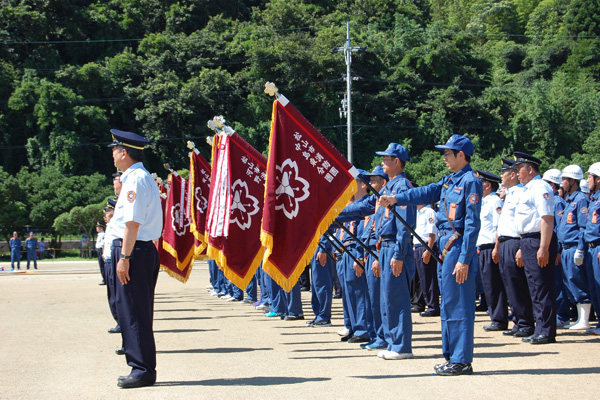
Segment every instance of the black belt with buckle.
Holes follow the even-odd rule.
[[[493,249],[495,246],[494,242],[489,244],[485,244],[478,246],[479,251],[480,250]]]
[[[520,238],[518,237],[503,236],[499,236],[498,239],[499,242],[504,242],[510,240],[520,240]]]
[[[541,237],[541,232],[534,232],[532,233],[526,233],[521,235],[521,239],[530,238],[535,238],[540,239]]]
[[[594,248],[600,245],[600,239],[592,242],[587,243],[589,248]]]

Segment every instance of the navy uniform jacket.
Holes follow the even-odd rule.
[[[584,239],[586,243],[592,243],[596,242],[600,240],[600,192],[597,192],[592,195],[589,202],[587,222],[585,232]]]
[[[584,250],[585,243],[584,240],[584,235],[587,223],[587,219],[589,200],[585,194],[579,188],[565,199],[565,206],[562,217],[557,229],[557,234],[559,242],[563,245],[576,245],[578,250]]]
[[[22,246],[22,243],[20,239],[18,238],[11,238],[9,241],[9,247],[12,249],[16,249],[20,250]]]
[[[29,249],[37,249],[38,245],[38,242],[36,238],[31,238],[33,239],[28,238],[27,240],[26,238],[26,248]]]
[[[401,222],[387,209],[383,207],[378,207],[375,217],[375,229],[377,237],[385,238],[395,236],[395,242],[394,252],[392,258],[398,260],[404,260],[408,255],[412,255],[412,244],[410,238],[411,234]],[[380,195],[396,195],[407,192],[412,187],[409,180],[406,178],[404,172],[388,182],[386,186],[380,191]],[[407,223],[414,230],[416,226],[416,205],[423,203],[404,203],[404,205],[394,205],[394,208],[398,213]]]
[[[354,233],[364,244],[368,245],[368,234],[370,226],[368,222],[375,211],[376,196],[364,196],[360,199],[345,207],[344,209],[336,219],[340,222],[345,222],[354,221]],[[350,247],[358,250],[358,257],[364,257],[365,253],[364,248],[354,241]],[[348,238],[350,236],[346,234]]]
[[[433,204],[440,199],[440,206],[437,214],[438,222],[438,230],[443,231],[452,231],[449,219],[456,230],[463,233],[463,240],[458,262],[469,265],[476,253],[476,242],[480,228],[480,220],[482,189],[481,181],[475,176],[469,164],[460,171],[444,177],[440,182],[431,184],[427,186],[412,189],[406,192],[396,195],[398,204]]]

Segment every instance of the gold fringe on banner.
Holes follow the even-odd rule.
[[[245,277],[241,277],[230,268],[227,263],[227,258],[223,252],[209,244],[207,250],[207,254],[208,258],[215,260],[218,266],[223,272],[226,277],[235,285],[242,290],[245,290],[250,282],[256,271],[260,262],[263,257],[264,250],[262,247],[253,258],[252,262],[248,271]]]

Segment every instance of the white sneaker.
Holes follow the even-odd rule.
[[[255,307],[257,311],[258,310],[262,310],[268,307],[264,304],[261,304]]]
[[[383,351],[379,351],[377,354],[377,357],[382,358],[384,358],[384,354],[388,351],[386,350],[381,350]]]
[[[222,299],[224,300],[228,300],[232,298],[234,298],[230,295],[225,295],[227,296],[223,296]]]
[[[386,360],[396,360],[409,359],[414,358],[413,354],[411,353],[398,353],[393,351],[389,351],[387,350],[383,352],[381,359],[382,358]]]
[[[213,292],[209,294],[212,296],[218,297],[219,295],[219,293],[215,291],[213,291]]]
[[[206,286],[206,289],[211,290],[213,289],[213,286],[210,284]]]
[[[342,336],[347,336],[349,334],[349,330],[346,328],[344,328],[338,331],[337,332],[338,335],[344,337]]]
[[[230,298],[225,301],[230,302],[241,301],[233,297],[232,297]]]

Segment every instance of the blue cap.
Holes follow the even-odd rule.
[[[119,145],[141,150],[151,142],[149,140],[135,133],[131,132],[122,131],[115,129],[110,130],[113,138],[113,142],[108,147],[113,147]]]
[[[407,149],[401,145],[397,143],[390,143],[388,147],[385,151],[380,151],[376,152],[377,155],[384,156],[390,156],[398,158],[405,162],[409,160],[409,154]]]
[[[389,181],[389,176],[383,171],[383,167],[381,165],[377,165],[371,173],[364,174],[366,175],[364,176],[379,176]]]
[[[514,170],[515,170],[515,161],[507,158],[502,157],[501,160],[501,166],[500,171],[509,170],[509,169]]]
[[[436,145],[435,148],[443,150],[448,149],[459,151],[463,151],[466,156],[471,156],[474,151],[474,147],[471,141],[467,138],[457,134],[453,134],[444,145]]]
[[[485,171],[479,170],[477,170],[479,177],[481,180],[485,180],[490,182],[499,183],[500,183],[500,177],[499,177],[496,175]]]
[[[368,172],[362,169],[358,168],[356,168],[359,173],[356,177],[357,180],[360,180],[359,176],[365,177],[369,176]]]
[[[534,164],[539,165],[541,164],[541,160],[529,154],[522,152],[515,152],[513,153],[515,161],[515,164],[524,163],[530,163]]]

